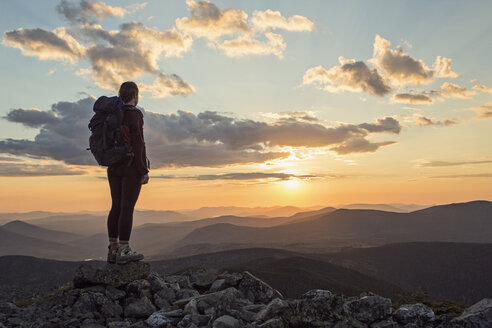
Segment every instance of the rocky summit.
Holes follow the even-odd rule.
[[[284,298],[281,293],[247,271],[239,272],[217,271],[204,268],[190,269],[178,275],[162,276],[150,270],[149,262],[137,262],[121,265],[85,261],[77,270],[72,282],[54,292],[20,306],[8,302],[0,303],[0,327],[45,328],[73,327],[97,328],[102,327],[123,328],[127,327],[192,328],[206,327],[217,328],[241,328],[334,327],[338,328],[359,327],[381,328],[400,327],[410,328],[421,327],[492,327],[492,299],[484,299],[467,309],[458,318],[447,315],[436,316],[430,308],[422,304],[406,304],[394,309],[390,299],[370,293],[363,294],[357,297],[347,297],[319,289],[310,290],[297,299]]]

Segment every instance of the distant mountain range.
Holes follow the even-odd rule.
[[[371,210],[322,208],[317,210],[300,212],[287,217],[242,217],[231,215],[195,220],[176,221],[183,214],[166,212],[167,217],[161,219],[166,223],[145,223],[140,225],[135,222],[131,237],[131,243],[134,248],[147,255],[149,259],[163,259],[221,250],[252,247],[280,248],[305,253],[333,251],[347,247],[380,246],[388,243],[429,241],[492,243],[492,202],[482,201],[436,206],[408,213],[402,213]],[[28,255],[61,260],[105,259],[107,248],[107,236],[106,217],[99,217],[88,214],[78,214],[70,216],[60,215],[31,219],[27,222],[15,220],[0,226],[0,255]],[[145,216],[151,221],[156,220],[156,213],[149,211],[140,214],[142,221]]]

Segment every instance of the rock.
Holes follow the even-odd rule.
[[[176,290],[175,296],[176,294],[176,299],[180,300],[181,299],[187,299],[191,297],[198,296],[200,295],[200,293],[194,289],[190,289],[186,288],[185,289],[181,289],[177,291]]]
[[[131,323],[132,322],[128,321],[124,320],[126,321],[116,321],[108,323],[107,326],[109,328],[125,328],[130,327]]]
[[[379,322],[371,324],[370,328],[397,328],[399,327],[398,323],[395,322],[391,320],[384,320]]]
[[[128,284],[126,288],[126,291],[128,295],[140,298],[144,296],[146,296],[150,299],[152,297],[151,286],[148,280],[144,279],[137,279]]]
[[[349,316],[357,320],[366,324],[370,324],[387,318],[391,314],[392,310],[392,304],[390,299],[386,298],[376,295],[370,296],[363,296],[363,297],[345,302],[343,306],[344,312]]]
[[[185,306],[183,310],[183,313],[188,314],[198,314],[197,303],[196,299],[191,299]]]
[[[100,311],[103,316],[108,318],[120,316],[123,312],[123,311],[122,307],[117,303],[110,302],[103,304]]]
[[[212,268],[202,268],[195,270],[191,271],[190,277],[190,281],[192,285],[195,289],[204,291],[209,289],[212,284],[217,278],[217,270]]]
[[[18,307],[14,304],[10,302],[0,302],[0,313],[3,314],[10,315],[18,311]]]
[[[422,326],[428,324],[435,319],[435,315],[432,309],[425,305],[420,303],[416,304],[406,304],[402,305],[399,309],[394,312],[393,317],[396,321],[402,324],[414,323],[414,324]]]
[[[109,298],[113,300],[118,300],[126,296],[126,292],[122,290],[116,288],[112,286],[107,286],[105,290],[105,295]]]
[[[239,328],[240,326],[240,322],[235,318],[229,315],[222,315],[214,321],[212,327],[215,328]]]
[[[242,292],[251,302],[258,303],[266,303],[270,302],[273,298],[284,298],[281,293],[247,271],[242,272],[243,277],[239,283],[238,290]]]
[[[185,288],[192,289],[193,287],[190,281],[188,276],[176,275],[170,275],[164,277],[165,281],[166,282],[170,284],[178,284],[176,285],[180,287],[178,288]]]
[[[284,328],[285,326],[282,320],[278,318],[272,318],[259,325],[258,324],[258,328]]]
[[[145,296],[131,303],[125,307],[124,312],[125,317],[132,317],[134,318],[147,317],[153,313],[157,311],[155,307],[149,299],[149,298]]]
[[[272,318],[285,309],[289,306],[287,302],[279,298],[275,298],[264,308],[259,312],[257,314],[255,317],[255,321],[261,322],[266,321]]]
[[[168,301],[169,302],[174,302],[176,299],[176,293],[174,289],[170,287],[163,287],[162,289],[158,291],[155,295],[157,295],[162,298]]]
[[[116,287],[126,284],[138,279],[143,279],[147,278],[150,272],[150,264],[145,262],[131,262],[124,265],[111,264],[107,263],[102,264],[93,261],[89,261],[81,264],[76,271],[73,280],[73,284],[75,288],[80,288],[93,285],[108,285]]]
[[[199,310],[203,310],[203,307],[209,307],[214,305],[218,302],[225,299],[232,300],[237,298],[241,298],[243,296],[238,290],[233,287],[230,287],[226,289],[218,292],[193,296],[173,302],[174,305],[179,306],[183,306],[188,303],[192,299],[196,299]],[[204,302],[207,305],[203,305]],[[202,306],[202,309],[199,308]]]
[[[313,326],[320,327],[324,325],[329,326],[338,321],[342,320],[343,316],[343,298],[326,290],[314,289],[316,290],[311,290],[302,295],[300,299],[287,300],[289,307],[282,312],[280,316],[284,321],[294,327],[309,327]]]
[[[468,327],[479,328],[492,327],[492,298],[485,298],[465,310],[462,315],[458,317],[453,319],[448,323],[448,327]]]
[[[209,290],[209,292],[214,292],[222,290],[226,288],[227,286],[225,279],[218,279],[213,282]]]
[[[172,323],[173,320],[169,318],[166,316],[165,312],[161,311],[157,311],[157,312],[152,313],[145,321],[149,326],[154,327],[162,328],[167,326]]]
[[[219,280],[220,279],[224,279],[227,287],[236,287],[240,281],[243,277],[244,276],[240,273],[236,272],[231,273],[225,272],[218,275]]]
[[[151,272],[148,277],[147,279],[150,285],[152,293],[155,293],[161,290],[166,287],[167,287],[167,285],[165,281],[159,274],[155,272]]]

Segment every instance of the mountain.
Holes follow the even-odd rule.
[[[56,258],[58,259],[69,260],[73,258],[74,254],[77,254],[78,249],[61,243],[48,241],[23,235],[0,227],[0,256],[7,255],[27,255],[45,258]]]
[[[72,233],[54,230],[42,228],[35,225],[18,220],[14,220],[16,221],[11,221],[0,227],[2,228],[22,235],[45,240],[49,241],[60,242],[64,242],[78,238],[81,236]]]
[[[405,293],[402,289],[392,284],[363,274],[359,272],[329,263],[299,256],[279,259],[269,258],[263,258],[223,268],[230,271],[241,271],[245,270],[249,271],[276,289],[282,292],[285,297],[297,298],[307,291],[314,289],[325,289],[338,294],[343,294],[347,296],[355,296],[368,291],[387,297],[394,299]]]
[[[439,242],[421,242],[419,243],[405,243],[391,244],[378,247],[349,249],[336,253],[331,253],[315,256],[319,259],[330,261],[336,264],[341,265],[395,284],[407,290],[418,290],[428,292],[431,296],[463,303],[470,304],[492,295],[492,244],[457,243]]]
[[[299,243],[324,243],[328,244],[339,241],[377,245],[398,242],[421,241],[481,242],[492,242],[492,202],[482,201],[474,202],[437,206],[409,213],[400,213],[371,210],[356,210],[340,209],[321,216],[316,219],[270,227],[247,227],[224,223],[219,223],[196,229],[172,246],[176,248],[195,243],[212,243],[216,244],[227,243],[252,244],[264,246],[283,245]]]
[[[409,204],[398,204],[400,203],[392,204],[368,204],[358,203],[352,204],[338,205],[337,208],[352,209],[368,209],[384,211],[395,212],[410,212],[430,207],[425,205]]]
[[[253,207],[255,208],[247,207],[223,206],[221,207],[203,207],[193,210],[179,210],[178,212],[182,213],[190,217],[197,219],[214,217],[227,215],[244,216],[256,216],[254,217],[262,216],[271,217],[290,216],[302,211],[319,209],[321,207],[307,208],[302,208],[291,206]]]

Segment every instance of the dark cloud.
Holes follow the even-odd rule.
[[[71,175],[81,175],[87,173],[81,170],[75,169],[62,165],[42,165],[18,163],[14,164],[10,163],[0,163],[0,176],[9,177],[16,177],[39,176],[48,176]]]
[[[42,125],[49,124],[49,125],[57,123],[58,119],[52,112],[47,112],[35,109],[13,109],[4,117],[7,121],[21,123],[24,125],[30,127],[39,127]]]
[[[344,155],[352,153],[358,153],[375,152],[379,147],[396,143],[396,142],[392,141],[373,143],[366,139],[362,138],[354,138],[346,141],[337,146],[331,148],[329,149],[341,155]]]
[[[487,164],[492,163],[492,160],[475,160],[471,161],[428,161],[421,164],[419,165],[422,167],[438,167],[457,166],[470,165],[483,164]]]
[[[384,96],[391,92],[392,88],[384,80],[376,69],[370,69],[363,61],[348,60],[340,56],[340,66],[335,66],[327,70],[323,66],[318,66],[307,70],[303,77],[303,85],[314,84],[328,91],[334,91],[347,89],[353,91],[360,91],[379,96]]]
[[[106,4],[104,2],[87,0],[82,0],[77,3],[73,3],[65,0],[62,0],[56,7],[58,13],[68,21],[72,23],[87,24],[93,24],[106,18],[114,17],[116,16],[121,17],[145,5],[145,4],[134,6],[131,10],[120,7],[113,7]]]
[[[370,132],[385,132],[398,134],[401,130],[401,126],[397,120],[391,117],[387,117],[383,119],[377,119],[377,123],[363,123],[358,126]]]
[[[446,119],[442,121],[434,120],[433,119],[422,116],[420,116],[416,118],[416,122],[420,125],[426,125],[424,126],[432,125],[449,126],[458,124],[458,122],[452,119]]]
[[[328,127],[313,120],[281,120],[273,123],[230,117],[211,111],[207,111],[197,114],[186,111],[178,111],[177,113],[163,114],[145,111],[145,136],[147,149],[153,168],[167,167],[200,166],[212,167],[237,164],[260,163],[288,157],[290,153],[281,147],[326,147],[340,154],[372,152],[383,146],[394,142],[371,143],[366,138],[371,133],[384,132],[398,134],[401,128],[398,121],[390,117],[379,119],[374,123],[366,123],[358,125],[342,124],[332,127]],[[95,161],[87,149],[89,133],[87,125],[93,113],[92,108],[95,98],[90,97],[74,102],[58,102],[42,115],[36,110],[14,109],[7,114],[7,120],[40,129],[34,140],[8,138],[0,141],[0,152],[20,156],[55,159],[69,164],[86,165],[94,165]]]
[[[397,94],[393,96],[392,101],[396,103],[413,104],[431,104],[435,101],[434,100],[433,98],[429,96],[424,94],[408,93],[400,93],[402,94]]]

